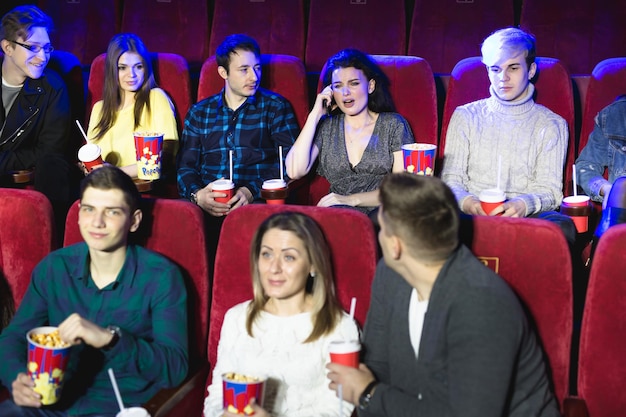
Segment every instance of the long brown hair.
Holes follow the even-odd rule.
[[[150,115],[150,91],[157,86],[155,81],[150,54],[139,37],[129,33],[122,33],[114,36],[108,45],[105,62],[105,67],[103,95],[103,104],[101,117],[94,129],[96,135],[94,139],[98,140],[112,128],[116,121],[118,109],[121,105],[121,88],[119,84],[118,62],[121,55],[127,52],[137,53],[141,58],[144,69],[144,82],[137,91],[135,96],[134,113],[135,129],[139,126],[144,108]]]
[[[312,318],[313,328],[304,343],[312,342],[333,331],[340,320],[343,311],[337,300],[334,283],[329,249],[323,233],[315,221],[303,214],[295,212],[282,212],[271,216],[262,223],[254,236],[251,247],[250,259],[254,297],[248,308],[246,327],[248,334],[253,337],[252,326],[269,299],[265,293],[262,286],[258,266],[262,240],[266,232],[273,228],[294,233],[303,243],[310,261],[316,272],[315,277],[309,276],[306,291],[312,296],[313,304]]]

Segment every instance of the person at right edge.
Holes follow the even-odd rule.
[[[548,380],[543,353],[518,298],[504,280],[478,260],[459,240],[460,213],[453,191],[438,178],[404,173],[388,174],[380,186],[379,239],[384,259],[379,262],[372,286],[372,298],[363,333],[363,362],[358,369],[332,363],[327,364],[332,389],[342,386],[343,398],[358,406],[359,416],[413,417],[556,417],[560,414]]]

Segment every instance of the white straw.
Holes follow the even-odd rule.
[[[107,370],[114,390],[115,394],[120,410],[121,411],[123,411],[125,407],[124,407],[115,376],[111,367]]]
[[[337,394],[339,398],[339,416],[343,416],[343,398],[342,385],[340,384],[338,384],[337,389]]]
[[[75,121],[78,127],[84,138],[86,143],[89,143],[89,141],[86,134],[79,121],[77,120]]]
[[[500,154],[498,157],[498,162],[497,181],[497,189],[500,190],[501,178],[501,171],[502,159]]]
[[[577,181],[576,172],[576,168],[575,164],[572,165],[573,175],[573,188],[574,196],[577,196]]]
[[[231,149],[229,152],[229,159],[230,177],[231,182],[233,179],[233,152]]]
[[[356,297],[352,297],[350,306],[350,310],[349,312],[350,318],[354,319],[356,303]]]
[[[280,174],[280,179],[282,180],[284,179],[283,168],[283,155],[282,146],[279,146],[279,156]]]

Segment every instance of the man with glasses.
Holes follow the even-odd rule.
[[[71,198],[70,175],[70,165],[65,157],[69,156],[69,137],[71,133],[72,120],[68,90],[59,75],[45,70],[53,50],[49,36],[52,25],[51,18],[33,5],[17,6],[3,17],[0,25],[1,71],[2,79],[0,101],[2,107],[0,113],[0,186],[14,186],[13,172],[34,169],[34,186],[49,198],[61,225]]]

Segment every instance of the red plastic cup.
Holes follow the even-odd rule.
[[[355,368],[359,368],[361,344],[356,340],[349,341],[332,341],[329,346],[331,362]]]
[[[230,412],[247,416],[255,414],[250,405],[253,398],[262,408],[264,395],[266,378],[264,377],[246,376],[230,372],[222,374],[223,400],[223,407]]]
[[[563,198],[560,210],[561,213],[569,216],[573,221],[576,227],[578,233],[584,233],[588,231],[588,219],[591,212],[590,200],[589,196],[583,195],[577,196],[570,196]]]
[[[214,192],[226,193],[226,197],[216,197],[215,201],[222,203],[227,203],[234,195],[234,184],[231,180],[225,179],[215,180],[211,185],[211,190]]]
[[[480,192],[479,198],[483,211],[488,215],[496,208],[502,204],[506,199],[506,195],[502,190],[495,188],[491,189],[487,189]],[[501,215],[502,213],[497,214]]]
[[[94,144],[86,144],[80,147],[78,153],[78,158],[83,164],[88,171],[92,171],[95,166],[101,165],[104,163],[101,154],[101,149],[98,145]]]
[[[150,180],[156,180],[160,179],[161,173],[161,158],[163,142],[163,133],[153,133],[133,132],[134,137],[136,153],[138,176],[139,179]]]
[[[34,390],[41,395],[41,402],[44,406],[56,403],[60,398],[64,380],[65,373],[70,356],[71,346],[57,347],[50,347],[37,343],[31,339],[31,335],[38,334],[49,334],[57,330],[57,327],[50,326],[36,327],[27,333],[28,349],[27,373],[35,384]]]
[[[264,181],[262,186],[261,193],[261,197],[266,200],[266,204],[272,204],[276,205],[285,204],[285,200],[288,195],[288,189],[287,185],[285,181],[281,179],[272,179]]]
[[[434,176],[436,153],[437,146],[432,144],[420,143],[414,143],[412,144],[406,144],[401,146],[403,157],[405,171],[419,175]]]

